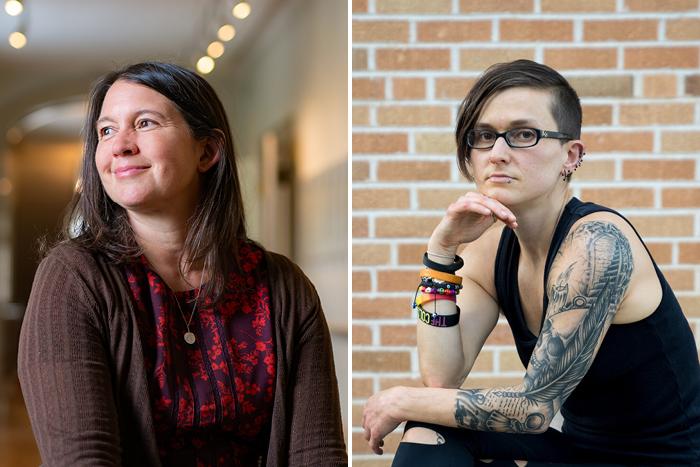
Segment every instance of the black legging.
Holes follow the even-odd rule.
[[[444,437],[444,444],[435,445],[406,442],[401,442],[395,456],[392,466],[397,467],[419,466],[424,467],[438,466],[443,467],[470,467],[474,466],[495,467],[515,466],[514,460],[528,460],[527,467],[548,466],[582,465],[601,467],[619,467],[623,465],[644,465],[642,464],[617,464],[597,462],[591,455],[572,446],[567,437],[558,431],[551,428],[544,433],[536,435],[484,432],[453,428],[423,423],[407,422],[405,431],[413,427],[424,427],[435,431]],[[491,463],[482,462],[478,459],[495,459]]]

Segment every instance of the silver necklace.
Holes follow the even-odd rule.
[[[190,329],[190,325],[194,315],[195,315],[199,301],[199,297],[201,293],[201,289],[204,276],[203,272],[200,279],[200,284],[198,290],[197,296],[195,297],[195,301],[192,312],[190,315],[189,320],[186,319],[181,307],[178,299],[174,292],[173,293],[176,303],[184,322],[185,322],[187,331],[184,335],[184,341],[188,344],[193,345],[196,341],[196,337],[194,333]]]

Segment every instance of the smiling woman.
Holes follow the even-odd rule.
[[[347,465],[329,331],[315,289],[299,268],[286,258],[267,251],[247,238],[232,138],[223,107],[210,85],[195,73],[174,65],[150,62],[133,65],[105,76],[93,88],[86,122],[81,184],[67,217],[64,239],[49,252],[38,270],[22,328],[19,352],[19,375],[30,419],[45,466],[132,465],[160,466]]]

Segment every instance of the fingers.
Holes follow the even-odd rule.
[[[472,212],[486,216],[492,217],[494,221],[499,220],[503,222],[507,225],[513,228],[517,227],[517,221],[515,216],[511,210],[498,201],[480,193],[474,192],[469,192],[464,195],[449,207],[458,212]]]

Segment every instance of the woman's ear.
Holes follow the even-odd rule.
[[[583,157],[585,154],[585,147],[584,143],[580,140],[573,140],[568,143],[567,158],[564,165],[563,169],[565,172],[572,173],[581,165]]]
[[[220,130],[216,130],[216,135],[205,139],[203,143],[202,151],[199,160],[198,167],[199,173],[205,173],[219,161],[223,154],[224,142],[224,135]]]

